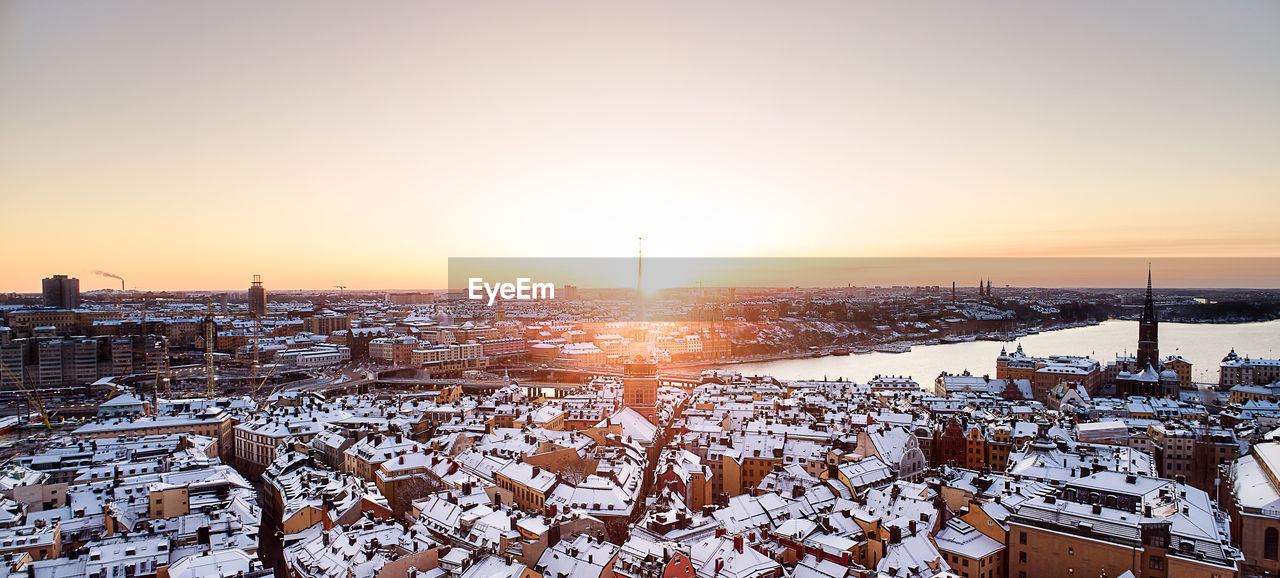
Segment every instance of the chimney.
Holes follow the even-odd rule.
[[[744,550],[744,546],[743,537],[739,534],[734,536],[734,548],[737,553],[742,554]]]

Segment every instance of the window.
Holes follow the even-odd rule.
[[[1026,563],[1027,561],[1027,553],[1024,551],[1020,551],[1019,554],[1019,562],[1022,563]]]
[[[1164,557],[1160,556],[1151,556],[1149,564],[1150,568],[1154,570],[1163,570],[1165,566],[1165,561]]]
[[[1268,560],[1277,560],[1280,556],[1280,530],[1274,527],[1268,527],[1264,533],[1264,550],[1263,557]]]
[[[1027,544],[1027,536],[1026,532],[1020,532],[1019,539],[1019,544],[1023,545]]]

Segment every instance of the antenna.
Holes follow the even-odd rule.
[[[643,240],[642,236],[638,236],[637,255],[637,287],[636,291],[637,307],[637,320],[643,322],[645,319],[645,310],[642,283],[642,275],[643,271],[642,262]]]

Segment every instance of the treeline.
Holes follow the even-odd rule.
[[[1230,323],[1273,320],[1280,319],[1280,302],[1265,302],[1233,300],[1190,305],[1181,305],[1167,308],[1159,314],[1161,320],[1176,322],[1201,323]]]

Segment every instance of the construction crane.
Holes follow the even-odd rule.
[[[161,349],[160,358],[156,360],[156,371],[155,380],[153,384],[152,400],[153,406],[152,411],[158,414],[159,408],[159,386],[161,379],[162,372],[167,374],[168,356],[167,338],[162,337],[154,345],[154,349]],[[166,397],[170,397],[169,387],[169,383],[166,377]]]
[[[168,399],[173,399],[171,388],[172,374],[170,363],[169,351],[167,337],[162,337],[163,341],[163,358],[165,373],[165,377],[164,381],[165,387],[165,397]]]
[[[340,300],[344,298],[344,291],[347,286],[343,285],[335,285],[334,287],[339,289],[340,293],[339,298],[340,296]]]
[[[259,321],[256,315],[253,319],[253,336],[252,353],[251,378],[257,379],[260,363],[259,351],[260,331]]]
[[[207,313],[203,321],[205,329],[205,353],[206,389],[207,397],[212,398],[216,396],[216,378],[214,370],[214,346],[216,338],[216,324],[214,320],[213,309],[213,304],[211,300],[208,305]]]
[[[0,369],[7,380],[13,380],[16,386],[24,395],[27,398],[29,407],[34,409],[39,413],[44,425],[46,429],[52,429],[49,417],[41,400],[38,393],[25,387],[23,380],[21,375],[15,375],[1,359],[0,362]]]

